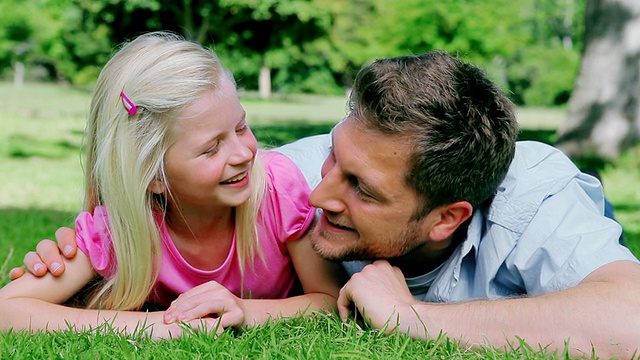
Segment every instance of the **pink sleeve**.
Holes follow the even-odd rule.
[[[284,155],[274,152],[265,151],[261,153],[268,179],[268,188],[265,201],[269,211],[265,211],[262,215],[266,223],[271,225],[274,234],[281,243],[296,240],[304,235],[313,221],[316,209],[309,204],[309,196],[311,191],[303,175],[294,163]]]
[[[112,244],[108,228],[108,215],[106,210],[103,206],[99,206],[94,209],[94,214],[87,212],[80,213],[76,219],[75,226],[78,248],[88,256],[96,272],[102,276],[108,278],[112,276],[116,269],[115,259],[112,250]]]

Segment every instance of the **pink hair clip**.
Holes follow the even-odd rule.
[[[137,112],[137,106],[128,98],[124,92],[121,92],[120,97],[121,95],[122,103],[123,105],[128,114],[131,116],[135,115]]]

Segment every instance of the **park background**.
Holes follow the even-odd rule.
[[[519,138],[539,140],[560,147],[581,167],[598,170],[632,252],[640,256],[640,184],[638,142],[640,114],[640,2],[628,0],[462,0],[440,1],[408,0],[181,0],[1,0],[0,5],[0,239],[0,285],[8,282],[8,270],[22,262],[22,256],[42,238],[51,238],[57,227],[71,224],[81,206],[82,172],[81,164],[82,138],[91,89],[100,70],[119,44],[149,30],[170,30],[215,50],[225,66],[234,73],[251,126],[263,147],[276,146],[310,134],[325,133],[346,114],[346,97],[358,68],[376,58],[443,49],[484,69],[518,106],[518,117],[522,130]],[[422,357],[425,353],[475,357],[445,339],[423,344],[402,336],[381,338],[374,332],[350,332],[323,317],[321,337],[298,334],[302,345],[284,345],[277,340],[297,327],[309,329],[319,326],[302,320],[269,326],[261,333],[229,337],[227,353],[242,356],[301,358],[300,350],[282,350],[302,346],[311,358],[340,355],[367,358],[412,357]],[[20,337],[0,335],[0,358],[7,354],[56,358],[85,349],[96,356],[111,356],[147,348],[151,357],[162,357],[164,350],[141,339],[123,339],[116,336],[74,338],[69,336]],[[226,341],[211,342],[203,338],[190,344],[199,358],[220,352]],[[545,357],[523,343],[514,345],[514,357]],[[342,338],[352,336],[345,351]],[[485,350],[480,357],[491,357],[492,350]],[[205,351],[197,345],[205,340]]]

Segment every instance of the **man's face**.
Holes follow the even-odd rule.
[[[322,168],[322,181],[311,194],[310,201],[313,206],[323,209],[323,213],[311,236],[311,241],[314,248],[324,258],[336,260],[374,259],[400,257],[428,241],[424,225],[427,218],[417,221],[410,219],[417,207],[418,201],[416,193],[406,185],[404,179],[409,167],[410,146],[405,139],[395,136],[390,136],[366,130],[350,116],[333,130],[333,148]]]

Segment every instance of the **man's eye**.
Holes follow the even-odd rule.
[[[374,200],[375,198],[369,193],[358,186],[356,189],[356,191],[358,195],[361,199],[368,200]]]
[[[363,191],[360,187],[356,187],[355,189],[357,196],[363,199],[369,199],[370,197],[367,193]]]
[[[363,188],[359,185],[359,181],[357,177],[353,176],[348,176],[347,180],[351,187],[353,188],[356,193],[358,197],[365,200],[374,198],[369,194],[369,193],[362,189]]]

